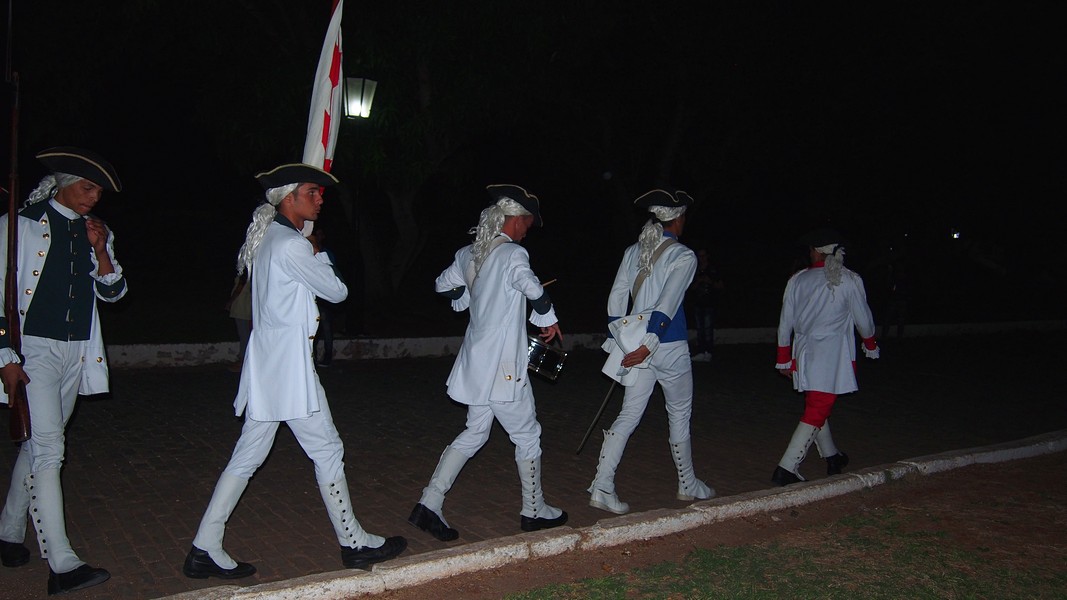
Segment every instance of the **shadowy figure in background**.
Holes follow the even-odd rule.
[[[710,362],[714,352],[714,337],[715,315],[718,304],[720,292],[724,288],[724,284],[715,267],[710,260],[708,251],[702,248],[696,251],[697,263],[697,271],[689,288],[689,297],[692,315],[697,334],[696,349],[692,356],[692,361],[703,362]]]
[[[315,366],[325,368],[330,366],[333,358],[334,324],[335,318],[339,312],[340,304],[334,303],[317,296],[316,301],[320,315],[319,325],[314,342]],[[324,245],[326,235],[320,224],[316,223],[314,230],[308,238],[316,253],[325,253],[332,265],[337,265],[336,258],[333,252]],[[318,349],[321,341],[322,347],[321,355]]]
[[[857,330],[863,339],[863,352],[870,359],[879,359],[873,316],[867,302],[862,279],[854,272],[844,267],[845,245],[840,233],[828,228],[807,233],[801,240],[808,247],[811,266],[795,274],[786,285],[777,336],[778,340],[776,369],[792,381],[794,389],[805,394],[805,411],[772,477],[772,482],[783,485],[804,481],[798,470],[812,442],[826,461],[828,475],[838,474],[849,462],[848,456],[837,449],[830,432],[828,418],[838,395],[856,391],[858,387],[855,372],[856,345],[853,330]]]
[[[888,336],[890,327],[896,325],[896,337],[903,337],[905,324],[907,320],[910,291],[910,277],[906,265],[903,261],[897,261],[889,264],[886,282],[886,295],[885,312],[881,337],[884,341]]]
[[[236,359],[227,369],[233,372],[240,372],[252,327],[252,301],[250,279],[248,271],[236,276],[230,297],[224,307],[234,321],[238,337],[239,347]]]

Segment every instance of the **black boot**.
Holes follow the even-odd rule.
[[[206,551],[193,546],[187,555],[182,570],[185,576],[196,579],[204,579],[212,576],[224,579],[233,579],[245,577],[252,575],[256,572],[256,568],[249,563],[239,562],[233,569],[225,569],[216,564]]]
[[[380,547],[374,548],[361,547],[359,548],[341,547],[342,562],[346,568],[352,568],[369,569],[373,564],[391,559],[403,552],[407,546],[407,540],[401,536],[394,536],[386,539]]]
[[[568,519],[568,515],[564,510],[559,517],[552,519],[537,517],[533,517],[521,516],[520,522],[520,526],[523,531],[529,532],[552,528],[564,525]]]
[[[825,459],[827,464],[827,475],[833,475],[840,474],[843,468],[847,466],[849,462],[849,457],[844,452],[838,452],[838,453]]]
[[[6,567],[16,567],[24,565],[29,561],[30,553],[26,546],[20,543],[4,541],[0,539],[0,562]]]
[[[48,595],[54,595],[82,589],[103,583],[110,578],[110,574],[106,569],[90,567],[87,563],[71,571],[64,573],[56,573],[50,570],[48,585]]]
[[[459,535],[457,530],[447,526],[439,516],[419,502],[414,508],[408,520],[411,524],[420,529],[428,532],[440,541],[451,541],[457,539]]]
[[[803,481],[798,475],[791,472],[778,465],[772,475],[771,481],[779,486],[783,486]]]

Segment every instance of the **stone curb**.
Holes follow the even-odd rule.
[[[683,509],[660,509],[605,519],[585,528],[575,529],[565,526],[550,530],[516,535],[405,557],[374,567],[372,571],[336,571],[249,587],[221,586],[167,596],[164,600],[339,600],[418,585],[461,574],[496,568],[511,563],[559,555],[567,552],[599,549],[629,542],[663,536],[726,520],[786,509],[870,488],[907,477],[923,476],[976,464],[998,463],[1067,451],[1067,429],[1010,442],[914,458],[819,480],[698,502]]]
[[[193,366],[231,362],[235,360],[238,349],[237,341],[210,343],[109,345],[107,349],[110,367],[141,368],[183,366]],[[334,358],[338,360],[407,358],[456,356],[463,337],[431,337],[427,338],[363,338],[339,339],[334,341]],[[910,337],[944,336],[1022,331],[1047,331],[1067,329],[1067,321],[1021,321],[1016,322],[908,325],[907,332]],[[728,328],[715,331],[716,344],[776,343],[777,328]],[[605,334],[567,334],[563,350],[599,349],[605,338]],[[695,331],[690,331],[690,337],[695,339]]]

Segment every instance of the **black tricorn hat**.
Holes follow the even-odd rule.
[[[121,191],[121,183],[116,172],[110,163],[94,152],[76,147],[53,147],[40,152],[35,156],[53,173],[64,173],[77,176],[99,185],[105,190],[115,192]]]
[[[518,203],[535,217],[534,225],[538,226],[542,226],[542,218],[539,209],[539,200],[535,195],[531,194],[521,187],[516,185],[506,184],[494,184],[486,187],[487,191],[494,201],[498,201],[505,198],[513,200]]]
[[[669,188],[657,188],[645,193],[637,198],[633,203],[642,208],[650,208],[654,206],[662,206],[672,208],[691,205],[695,202],[692,197],[686,192]]]
[[[257,174],[255,178],[262,186],[266,190],[292,184],[311,183],[326,187],[340,183],[337,178],[324,170],[310,165],[299,163],[281,165],[269,171]]]
[[[833,244],[848,247],[849,243],[839,231],[830,227],[820,227],[806,233],[799,238],[799,243],[804,246],[813,248],[817,248]]]

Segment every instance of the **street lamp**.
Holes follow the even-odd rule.
[[[350,118],[369,118],[371,108],[376,88],[377,82],[369,79],[349,77],[345,79],[344,94],[343,98],[345,117]]]

